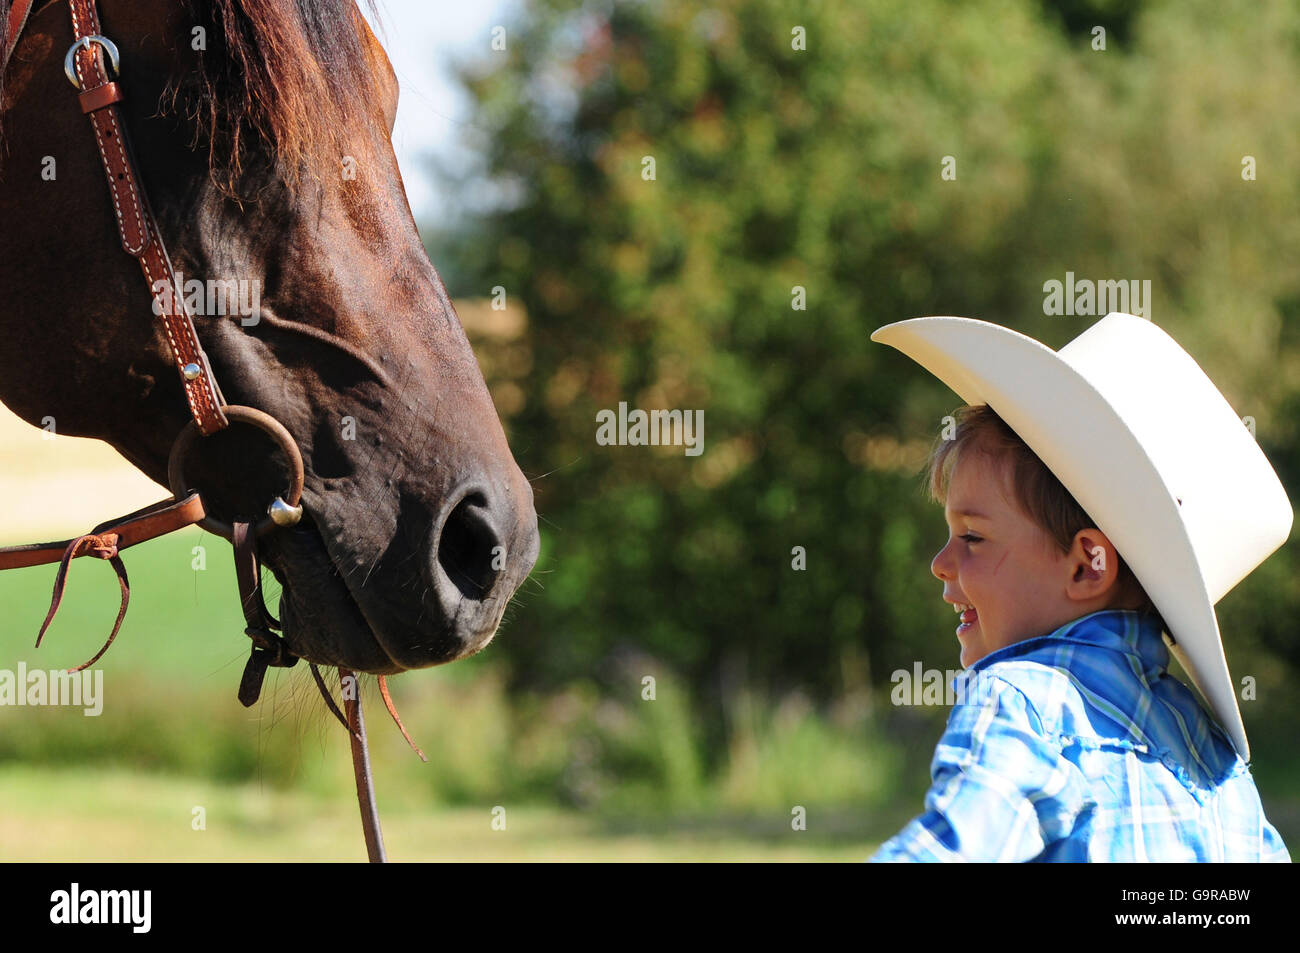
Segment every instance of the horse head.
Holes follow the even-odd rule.
[[[510,598],[536,562],[539,541],[530,485],[517,465],[458,317],[417,233],[390,141],[397,100],[395,73],[353,0],[187,0],[99,0],[100,28],[120,49],[121,112],[150,204],[189,303],[199,338],[226,402],[260,408],[283,423],[301,449],[305,470],[302,522],[266,536],[260,554],[282,587],[280,609],[289,650],[309,660],[382,675],[447,662],[478,651],[492,639]],[[33,425],[53,417],[59,433],[101,438],[153,479],[166,484],[169,451],[189,412],[148,287],[135,260],[123,252],[97,146],[64,73],[64,55],[74,40],[67,2],[36,3],[3,72],[0,181],[0,278],[7,304],[0,312],[0,399]],[[187,478],[221,520],[259,512],[285,483],[285,464],[259,430],[232,426],[196,443],[185,464]]]

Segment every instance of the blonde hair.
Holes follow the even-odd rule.
[[[974,451],[1007,465],[1011,498],[1028,518],[1040,527],[1063,553],[1069,553],[1077,532],[1097,525],[1059,480],[1013,430],[986,404],[961,406],[954,413],[956,428],[951,438],[940,436],[929,456],[926,478],[929,497],[940,505],[946,502],[953,468],[963,453]],[[1122,602],[1134,595],[1141,599],[1140,613],[1160,615],[1139,581],[1117,551],[1119,588],[1113,601]]]

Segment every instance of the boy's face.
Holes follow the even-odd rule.
[[[979,451],[963,452],[952,471],[944,513],[950,528],[949,542],[932,560],[932,573],[945,583],[943,598],[950,603],[967,603],[975,608],[962,614],[957,634],[961,647],[960,664],[968,668],[990,653],[1018,641],[1043,635],[1083,614],[1080,603],[1066,594],[1072,562],[1037,524],[1031,521],[1006,495],[1002,463]]]

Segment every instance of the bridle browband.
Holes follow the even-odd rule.
[[[76,539],[0,548],[0,570],[59,562],[49,611],[36,640],[38,648],[60,604],[71,560],[86,554],[110,561],[118,577],[122,595],[119,613],[107,641],[94,657],[68,672],[78,672],[97,662],[112,644],[122,624],[129,601],[129,582],[119,553],[130,546],[196,524],[231,541],[247,634],[253,642],[237,696],[247,708],[258,700],[267,667],[291,667],[299,661],[276,631],[283,627],[267,610],[262,593],[258,538],[301,521],[304,466],[297,443],[279,420],[256,408],[226,404],[201,345],[144,190],[116,104],[124,99],[120,85],[110,77],[104,61],[106,54],[116,77],[121,57],[115,44],[102,34],[94,0],[68,0],[75,41],[65,56],[64,69],[91,124],[105,171],[123,250],[138,260],[166,333],[168,345],[187,399],[191,417],[174,442],[168,462],[168,483],[174,497],[102,524]],[[196,440],[227,428],[233,423],[255,427],[270,436],[290,465],[290,484],[284,495],[273,500],[261,520],[220,521],[207,512],[200,495],[189,487],[184,470],[185,455]],[[338,666],[345,707],[340,712],[316,664],[308,661],[314,680],[331,712],[348,730],[368,857],[373,863],[387,860],[374,798],[364,719],[356,673]],[[6,69],[35,0],[15,0],[9,11],[0,70]],[[425,760],[398,717],[383,676],[377,676],[383,702],[409,744]]]

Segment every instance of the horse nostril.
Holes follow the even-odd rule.
[[[481,601],[487,598],[504,566],[504,556],[497,534],[488,520],[486,499],[480,493],[471,493],[459,502],[447,517],[438,544],[437,559],[446,575],[466,598]]]

